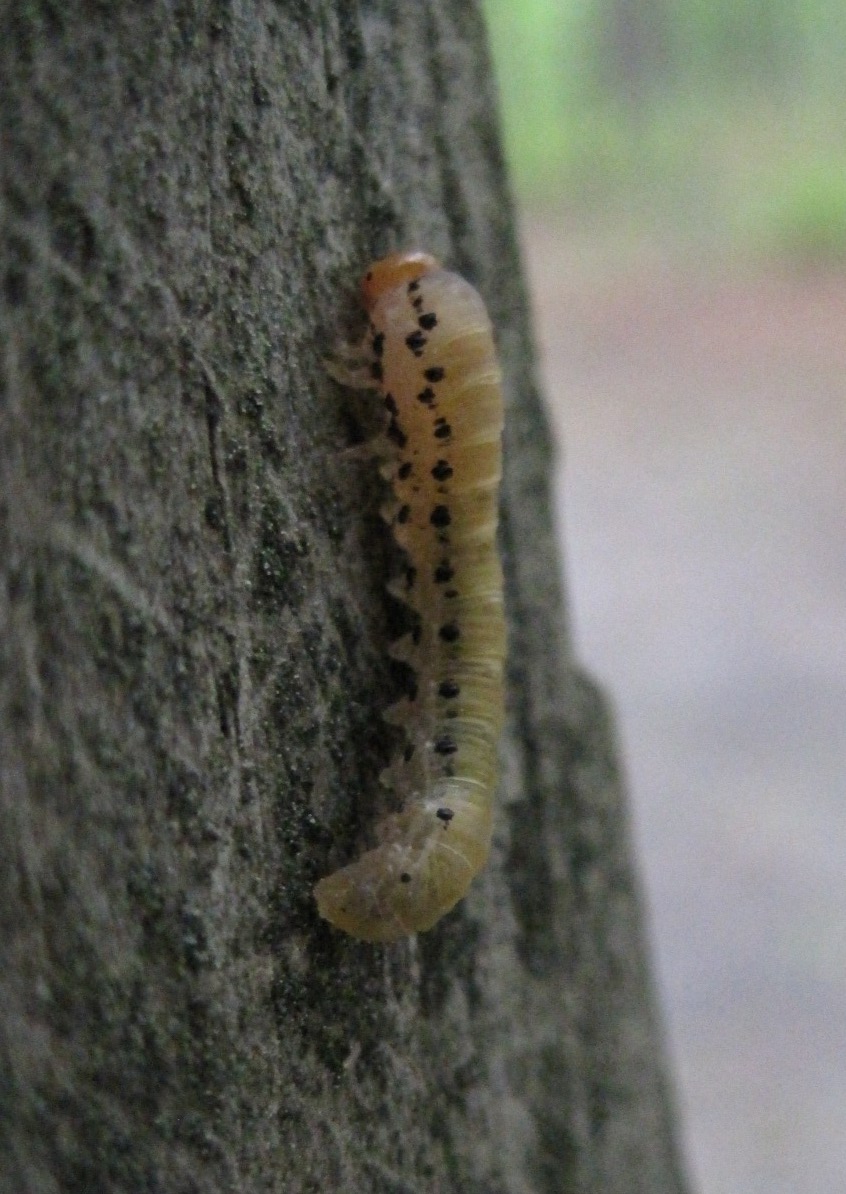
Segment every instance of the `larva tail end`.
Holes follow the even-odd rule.
[[[379,826],[381,844],[352,863],[318,882],[314,890],[320,916],[357,939],[372,942],[392,942],[414,933],[428,930],[465,895],[473,876],[480,868],[462,859],[456,867],[456,852],[450,849],[442,858],[435,847],[442,841],[443,826],[439,821],[434,831],[428,830],[426,820],[412,813],[395,815],[384,819]],[[480,856],[482,861],[487,852],[485,843]]]
[[[370,852],[356,862],[319,881],[315,886],[314,893],[320,916],[337,928],[360,940],[373,943],[397,941],[416,931],[418,926],[403,921],[394,909],[389,908],[384,898],[385,876],[378,874],[379,866],[374,864],[372,856],[384,853],[382,848]],[[393,881],[399,883],[399,876]]]

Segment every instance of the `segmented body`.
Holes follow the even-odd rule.
[[[416,673],[416,691],[386,711],[385,719],[406,729],[407,743],[381,777],[404,799],[401,811],[387,816],[376,827],[377,847],[318,883],[314,891],[321,916],[363,941],[388,941],[429,928],[461,899],[487,859],[491,839],[492,803],[497,774],[497,744],[503,720],[503,673],[505,646],[502,575],[495,542],[501,469],[502,395],[491,326],[481,297],[465,280],[420,253],[385,258],[367,273],[362,286],[370,317],[367,377],[348,375],[346,379],[378,389],[386,406],[387,426],[381,446],[396,499],[386,513],[409,560],[404,574],[388,587],[420,616],[416,630],[392,646],[391,655],[408,663]]]

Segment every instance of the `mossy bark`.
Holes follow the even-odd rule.
[[[679,1174],[612,732],[603,698],[573,664],[562,609],[549,500],[550,439],[533,378],[531,339],[481,16],[469,0],[107,4],[34,2],[3,6],[0,51],[3,195],[2,290],[2,661],[0,689],[3,1100],[0,1188],[19,1191],[474,1191],[680,1194]],[[465,904],[428,935],[390,948],[356,944],[316,918],[313,881],[353,854],[387,799],[375,779],[396,743],[378,715],[398,692],[385,650],[404,616],[383,591],[396,555],[377,513],[382,494],[376,470],[342,454],[358,433],[358,415],[321,366],[335,341],[357,331],[356,276],[374,255],[402,246],[423,246],[472,279],[489,303],[504,361],[508,415],[502,533],[510,624],[509,719],[493,862]]]

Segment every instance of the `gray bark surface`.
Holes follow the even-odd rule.
[[[676,1194],[682,1190],[612,728],[604,698],[574,664],[568,644],[549,501],[550,439],[533,377],[531,339],[481,16],[467,0],[414,3],[203,3],[6,5],[0,31],[2,158],[2,665],[0,669],[0,860],[2,1080],[0,1186],[3,1191],[277,1191]],[[355,281],[371,258],[405,245],[424,247],[473,280],[489,303],[504,361],[508,413],[503,538],[510,623],[509,714],[493,861],[466,902],[428,935],[386,948],[352,942],[316,918],[313,882],[355,853],[388,799],[375,779],[397,742],[379,716],[398,691],[385,651],[404,617],[383,591],[397,556],[377,510],[384,493],[374,468],[341,455],[359,432],[357,415],[321,366],[336,341],[361,329]]]

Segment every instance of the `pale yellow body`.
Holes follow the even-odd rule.
[[[429,928],[461,899],[488,857],[497,766],[497,744],[503,721],[503,673],[505,650],[502,574],[495,544],[503,417],[500,376],[489,319],[479,294],[465,281],[422,255],[403,255],[377,263],[362,284],[372,323],[366,346],[371,362],[369,384],[382,392],[389,414],[384,450],[396,499],[388,512],[398,541],[409,554],[409,570],[389,587],[420,615],[419,630],[394,644],[391,654],[409,663],[417,674],[417,693],[386,711],[386,719],[405,728],[409,744],[382,776],[403,799],[403,809],[376,825],[377,847],[317,884],[315,892],[320,914],[346,932],[367,941],[388,941]]]

